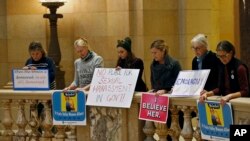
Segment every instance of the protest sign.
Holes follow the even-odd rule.
[[[168,115],[169,99],[167,96],[162,95],[156,96],[155,94],[149,93],[143,93],[141,99],[140,111],[139,115],[139,119],[144,120],[153,121],[162,123],[166,123]]]
[[[203,103],[199,102],[199,100],[197,100],[197,104],[199,115],[200,128],[201,132],[202,139],[211,140],[225,140],[229,141],[230,133],[230,125],[233,124],[233,120],[232,113],[231,105],[230,103],[226,103],[223,107],[220,103],[221,102],[213,101],[207,101]]]
[[[180,71],[173,87],[173,90],[171,96],[179,96],[184,97],[200,95],[200,93],[203,89],[207,80],[207,78],[209,74],[210,70],[187,70],[183,71]]]
[[[16,90],[49,90],[49,77],[48,70],[46,69],[39,69],[33,70],[27,69],[29,70],[23,69],[13,69],[12,71],[13,89]]]
[[[85,94],[81,91],[68,91],[64,93],[65,92],[59,91],[55,91],[52,96],[52,100],[53,116],[53,125],[86,125],[86,101]]]
[[[131,104],[134,92],[135,87],[137,80],[139,72],[139,69],[121,69],[117,70],[114,68],[96,68],[93,76],[87,100],[87,105],[97,106],[118,107],[125,108],[129,108]]]

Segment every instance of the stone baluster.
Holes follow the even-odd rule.
[[[166,123],[162,123],[154,122],[154,124],[156,128],[155,132],[156,132],[159,137],[159,141],[166,141],[167,140],[168,130]]]
[[[198,113],[199,114],[196,106],[195,110],[194,110],[197,116],[196,120],[197,118],[197,126],[194,131],[193,136],[196,140],[197,141],[201,141],[202,139],[201,138],[201,134],[199,121],[199,117]]]
[[[39,136],[40,138],[41,134],[38,130],[38,129],[40,125],[40,121],[38,117],[37,106],[37,102],[38,104],[37,100],[31,100],[30,103],[31,101],[30,110],[30,115],[31,113],[30,118],[29,125],[31,128],[31,132],[29,134],[30,140],[33,141],[39,141]]]
[[[41,116],[42,120],[42,127],[44,132],[43,132],[42,136],[43,140],[45,140],[44,138],[52,138],[53,136],[53,134],[51,130],[52,129],[53,123],[51,115],[51,105],[49,101],[42,101],[42,103],[44,106],[44,114],[40,114],[43,116]],[[50,139],[46,139],[48,140]]]
[[[182,137],[186,140],[184,141],[191,141],[193,137],[193,130],[191,122],[191,115],[192,109],[188,106],[184,106],[183,105],[182,110],[184,113],[184,123],[183,128],[181,132]]]
[[[28,121],[26,120],[24,108],[25,102],[25,100],[18,100],[17,103],[18,104],[17,107],[18,105],[17,110],[18,108],[17,114],[16,125],[18,126],[18,130],[16,134],[16,138],[19,138],[16,140],[23,140],[25,141],[26,137],[28,134],[25,130],[26,125],[28,124]]]
[[[66,126],[61,125],[57,125],[55,126],[57,130],[57,134],[56,132],[55,137],[57,139],[65,139],[66,138],[65,129]]]
[[[13,120],[11,113],[11,108],[10,108],[11,106],[10,105],[12,101],[10,100],[0,100],[2,101],[3,109],[3,114],[2,125],[3,125],[5,129],[3,131],[2,136],[4,136],[4,140],[9,141],[13,140],[12,139],[12,135],[13,137],[14,133],[12,130]]]
[[[153,136],[155,132],[155,128],[154,125],[152,121],[146,121],[144,126],[143,131],[145,133],[146,137],[147,138],[143,141],[155,141],[155,138],[154,140]]]
[[[70,134],[68,136],[68,140],[71,141],[76,141],[77,138],[76,133],[76,126],[69,126],[70,130]]]
[[[171,124],[170,128],[172,132],[173,131],[174,132],[170,133],[171,136],[173,141],[178,141],[180,136],[181,130],[179,123],[179,113],[178,113],[180,109],[176,106],[174,105],[170,107],[171,115]]]

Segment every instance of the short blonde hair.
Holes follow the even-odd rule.
[[[80,46],[83,47],[89,47],[89,46],[88,42],[86,38],[81,38],[77,39],[74,43],[74,47]]]
[[[195,35],[191,41],[192,46],[194,43],[198,43],[204,45],[206,47],[208,47],[208,43],[207,36],[203,34],[197,34],[196,37]]]

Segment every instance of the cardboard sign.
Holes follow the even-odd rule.
[[[131,105],[132,100],[139,72],[139,69],[123,69],[117,70],[114,68],[96,68],[94,72],[93,78],[91,83],[87,101],[87,105],[97,106],[118,107],[125,108],[129,108]]]
[[[48,70],[46,69],[41,69],[33,70],[27,69],[29,70],[19,69],[14,69],[12,70],[13,88],[15,90],[49,90],[49,77]]]
[[[155,94],[149,93],[143,93],[141,99],[140,111],[139,115],[139,119],[143,120],[156,121],[154,122],[166,123],[168,115],[169,99],[167,96],[159,95],[160,96],[155,96]]]
[[[53,125],[86,125],[86,99],[85,94],[81,91],[68,91],[65,93],[61,91],[57,91],[53,93],[52,97],[53,117]]]
[[[221,102],[213,101],[207,101],[203,103],[200,103],[197,99],[197,104],[199,115],[200,128],[201,132],[202,139],[211,140],[225,140],[229,141],[230,133],[230,125],[233,124],[233,120],[232,113],[231,105],[230,103],[226,103],[223,107],[220,103]]]
[[[175,83],[173,89],[171,96],[179,96],[184,97],[200,95],[200,93],[204,88],[206,82],[209,74],[210,72],[210,70],[186,70],[184,71],[180,71],[177,78]]]

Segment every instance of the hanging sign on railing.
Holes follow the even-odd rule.
[[[81,91],[69,91],[65,92],[59,91],[55,91],[57,92],[54,92],[52,97],[53,117],[53,124],[56,125],[86,125],[86,101],[85,94]]]
[[[48,70],[46,69],[38,69],[34,70],[28,69],[13,69],[12,71],[13,89],[16,90],[49,90],[49,77]]]
[[[231,105],[230,103],[226,103],[226,104],[222,106],[219,101],[207,101],[203,103],[202,103],[197,100],[197,105],[198,109],[200,126],[201,134],[202,139],[211,140],[225,140],[229,141],[230,133],[230,125],[234,124],[233,123],[233,119]]]
[[[129,108],[131,104],[139,72],[139,69],[123,69],[117,70],[114,68],[96,68],[94,72],[93,78],[91,83],[87,101],[87,105],[97,106],[118,107],[125,108]]]
[[[139,119],[144,120],[153,121],[155,122],[166,123],[168,115],[169,99],[166,95],[162,95],[156,96],[155,94],[149,93],[143,93],[141,97],[140,111],[139,115]]]

